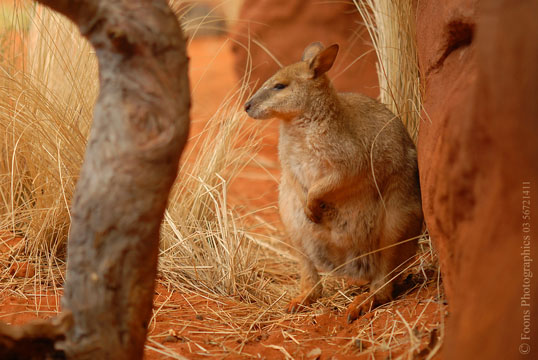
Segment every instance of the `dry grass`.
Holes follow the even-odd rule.
[[[420,239],[421,252],[413,261],[398,271],[408,277],[414,285],[407,296],[388,303],[372,312],[372,316],[363,318],[354,325],[352,335],[337,329],[340,325],[347,306],[354,296],[366,289],[348,285],[341,279],[325,274],[322,278],[325,296],[304,312],[289,315],[283,311],[291,293],[297,291],[294,279],[297,274],[288,270],[291,263],[281,260],[259,257],[250,269],[254,274],[249,281],[239,281],[239,291],[223,297],[216,281],[211,284],[216,288],[206,288],[205,275],[201,277],[202,285],[190,284],[191,279],[182,278],[168,282],[170,289],[179,288],[183,301],[171,300],[174,292],[167,292],[157,298],[154,319],[163,318],[173,319],[164,328],[155,321],[151,323],[152,333],[149,346],[152,351],[165,351],[169,356],[180,355],[173,347],[160,348],[159,344],[172,333],[176,339],[187,342],[190,355],[209,356],[241,355],[247,357],[256,356],[256,350],[249,348],[249,344],[258,343],[278,350],[287,358],[284,351],[293,353],[299,349],[311,349],[317,346],[338,343],[338,352],[350,355],[360,352],[367,358],[392,355],[396,358],[412,358],[422,351],[425,359],[433,356],[438,350],[439,343],[434,343],[443,327],[444,307],[439,305],[442,301],[442,293],[435,255],[430,246],[429,238]],[[278,345],[265,345],[262,339],[268,332],[282,334],[283,341]],[[334,317],[334,323],[329,325],[333,332],[321,327],[314,333],[316,319]],[[206,270],[215,272],[212,265],[207,265],[200,273]],[[246,292],[242,292],[241,285],[251,287]],[[257,249],[256,254],[263,254],[263,250]],[[271,286],[262,286],[270,280]],[[211,334],[209,340],[203,334]],[[196,317],[203,321],[192,320]],[[195,270],[191,268],[179,271]],[[184,349],[180,354],[186,354]]]
[[[4,43],[13,45],[4,55],[0,72],[0,129],[2,141],[0,145],[0,220],[3,229],[24,238],[12,251],[12,256],[27,256],[35,267],[37,276],[32,280],[36,286],[46,285],[61,286],[61,273],[55,270],[65,256],[65,244],[69,227],[69,205],[82,160],[90,124],[93,105],[97,93],[96,74],[96,61],[90,54],[90,48],[86,43],[72,35],[73,26],[50,12],[39,11],[29,4],[17,2],[13,18],[17,23],[20,18],[31,18],[27,31],[3,32]]]
[[[400,117],[408,129],[414,141],[416,141],[421,117],[422,103],[418,62],[415,38],[415,19],[412,1],[372,0],[353,0],[365,23],[377,55],[377,70],[380,89],[380,101],[388,106],[390,110]]]
[[[304,328],[331,309],[336,313],[344,312],[352,297],[362,290],[330,276],[323,276],[322,280],[326,295],[307,312],[291,315],[284,312],[285,305],[297,291],[297,269],[292,256],[282,244],[282,235],[270,230],[261,232],[254,213],[236,214],[227,202],[227,186],[256,153],[259,128],[248,128],[241,106],[247,95],[248,76],[208,122],[203,131],[192,138],[188,149],[182,158],[179,180],[173,190],[162,229],[159,283],[168,291],[156,301],[148,349],[172,358],[183,358],[160,341],[169,333],[158,329],[158,317],[177,312],[179,307],[171,299],[179,293],[184,300],[179,313],[201,315],[207,323],[192,330],[192,321],[184,317],[170,324],[176,329],[183,329],[192,335],[192,353],[201,352],[207,345],[194,339],[196,334],[209,333],[220,348],[209,355],[249,354],[243,350],[264,331],[279,331],[288,343],[307,346],[316,342]],[[90,47],[64,19],[43,9],[31,8],[17,8],[10,16],[13,21],[22,23],[29,19],[29,30],[4,33],[3,44],[17,44],[2,53],[0,64],[0,191],[0,236],[10,250],[0,255],[0,291],[24,297],[49,291],[61,293],[64,271],[65,247],[69,225],[69,207],[82,161],[91,122],[93,105],[98,91],[96,60]],[[355,327],[354,335],[342,338],[348,345],[341,348],[341,352],[355,352],[359,344],[366,356],[383,350],[407,357],[417,353],[432,330],[432,320],[425,317],[426,309],[413,318],[405,298],[395,301],[376,310],[373,317]],[[421,290],[433,286],[438,288],[431,306],[436,306],[442,298],[434,254],[427,239],[421,239],[422,253],[404,271],[420,279],[414,293],[418,305],[422,300]],[[35,269],[35,276],[20,278],[9,272],[13,262],[29,262]],[[403,107],[402,102],[394,102],[400,116],[414,111],[415,107]],[[440,306],[434,324],[442,328],[443,310]],[[10,246],[5,240],[13,234],[23,240]],[[193,302],[201,299],[219,306],[199,307]],[[268,344],[286,357],[284,347]]]
[[[233,212],[227,203],[227,186],[255,152],[257,138],[255,129],[244,128],[246,121],[244,113],[240,108],[244,98],[246,87],[242,87],[233,99],[225,102],[217,113],[208,122],[204,131],[191,141],[195,144],[188,153],[180,171],[180,179],[173,190],[162,230],[162,250],[160,259],[160,269],[164,279],[177,288],[189,288],[207,296],[234,296],[247,303],[269,303],[278,290],[270,285],[266,280],[271,277],[270,271],[259,265],[267,263],[271,257],[265,249],[259,246],[260,236],[247,230],[247,225],[242,216]]]

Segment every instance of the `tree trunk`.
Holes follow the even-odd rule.
[[[164,0],[38,0],[43,4],[65,15],[77,24],[81,32],[95,48],[99,60],[100,92],[94,111],[94,119],[83,165],[72,205],[72,220],[68,248],[67,277],[62,305],[64,310],[72,313],[74,324],[67,333],[62,348],[69,359],[142,359],[148,323],[151,313],[159,243],[159,231],[169,192],[177,173],[179,157],[188,136],[190,99],[184,38],[176,18]]]

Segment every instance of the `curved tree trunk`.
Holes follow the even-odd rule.
[[[65,342],[61,346],[69,359],[138,359],[142,357],[147,328],[151,313],[158,254],[159,229],[166,205],[169,192],[177,172],[179,158],[188,134],[190,102],[185,41],[176,18],[164,0],[38,0],[43,4],[67,16],[79,26],[82,34],[91,42],[98,56],[100,76],[100,94],[95,107],[93,124],[84,162],[72,205],[72,220],[68,248],[68,265],[63,304],[64,310],[72,313],[73,325],[67,333]]]

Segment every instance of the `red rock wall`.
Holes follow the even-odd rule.
[[[356,8],[352,3],[324,1],[296,0],[245,0],[240,12],[240,19],[237,27],[233,30],[234,38],[239,44],[234,45],[236,60],[236,71],[241,78],[245,74],[247,59],[246,48],[250,47],[253,69],[250,80],[258,81],[258,87],[279,68],[263,48],[252,41],[249,42],[249,36],[259,42],[284,65],[299,61],[305,47],[313,41],[322,41],[326,46],[337,42],[340,46],[340,52],[334,67],[329,73],[339,91],[358,91],[374,97],[378,96],[377,77],[375,67],[375,54],[372,50],[370,38],[365,28],[360,24],[362,20]],[[355,60],[366,53],[370,53],[352,64]],[[340,73],[349,66],[344,73]]]
[[[450,310],[447,322],[444,355],[445,359],[538,359],[538,286],[525,271],[526,265],[536,268],[538,244],[536,238],[538,225],[538,78],[538,2],[498,0],[419,1],[417,11],[417,38],[420,66],[425,82],[424,107],[429,119],[421,124],[418,143],[419,161],[425,218],[441,260],[441,267]],[[532,219],[524,220],[524,182],[531,182]],[[525,233],[530,225],[532,232]]]

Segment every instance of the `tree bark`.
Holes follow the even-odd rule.
[[[72,219],[68,247],[67,276],[62,304],[64,311],[72,313],[73,326],[67,332],[65,342],[60,344],[69,359],[142,359],[148,323],[151,314],[158,255],[159,231],[169,192],[177,173],[179,158],[188,135],[190,98],[184,37],[176,18],[164,0],[37,0],[41,3],[65,15],[77,24],[81,32],[95,48],[99,60],[100,94],[94,110],[94,119],[85,157],[72,206]]]

